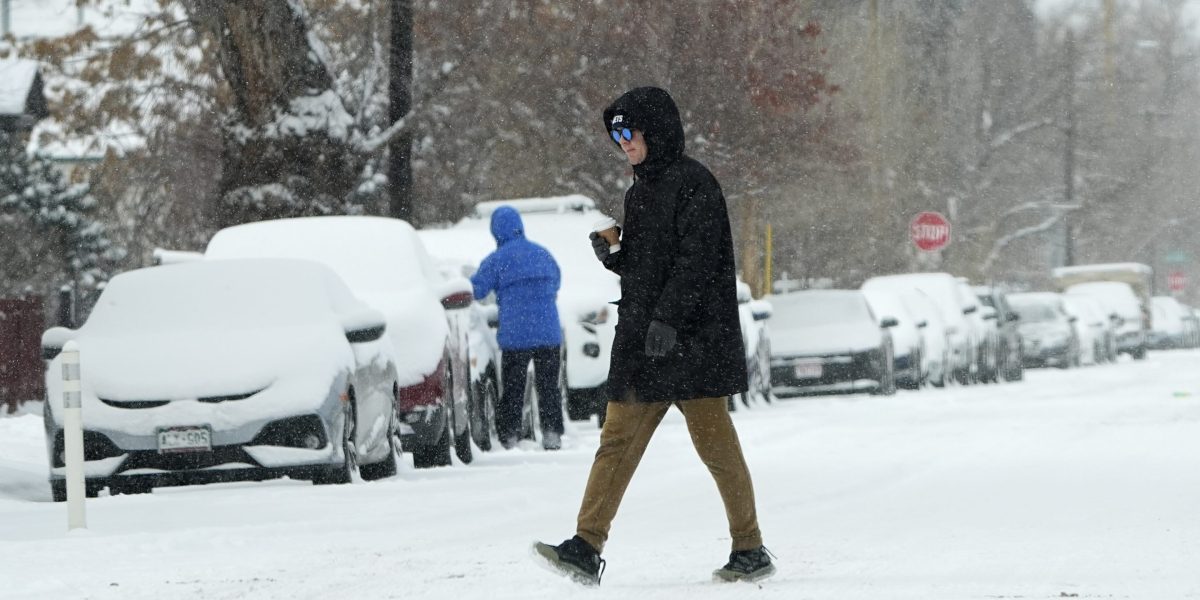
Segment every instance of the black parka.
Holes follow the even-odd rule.
[[[609,129],[617,116],[619,123],[641,131],[648,145],[647,159],[634,167],[635,181],[625,195],[621,249],[607,258],[604,266],[621,276],[621,298],[608,382],[610,400],[622,400],[630,387],[642,401],[684,400],[729,395],[747,390],[747,369],[739,321],[733,243],[725,200],[718,182],[705,166],[684,154],[684,135],[678,109],[666,91],[645,86],[625,93],[603,112],[605,129]],[[664,357],[649,357],[644,351],[649,322],[656,319],[677,329],[677,345]]]

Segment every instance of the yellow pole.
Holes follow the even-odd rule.
[[[764,277],[763,285],[764,289],[759,296],[772,294],[773,288],[772,262],[773,250],[773,232],[772,225],[769,221],[766,225],[765,244]]]

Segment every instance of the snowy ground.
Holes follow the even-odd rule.
[[[1034,370],[1023,383],[898,394],[893,398],[858,397],[791,400],[735,414],[757,487],[761,521],[768,547],[778,556],[779,574],[760,585],[711,583],[709,573],[725,559],[729,538],[715,488],[690,447],[682,421],[674,411],[662,425],[630,489],[605,554],[609,567],[600,590],[581,589],[540,569],[527,554],[531,540],[559,541],[572,533],[575,511],[598,436],[593,427],[576,424],[562,453],[528,449],[479,455],[476,464],[419,472],[410,467],[388,482],[317,488],[297,481],[165,489],[143,496],[101,497],[88,503],[89,532],[65,533],[65,506],[48,502],[41,425],[37,416],[0,419],[0,598],[20,598],[253,598],[664,598],[915,598],[1200,598],[1200,352],[1153,353],[1148,361],[1069,371]]]

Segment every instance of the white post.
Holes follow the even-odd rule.
[[[73,340],[66,343],[61,354],[62,373],[65,467],[66,488],[68,515],[68,530],[82,528],[86,529],[85,499],[86,495],[85,480],[83,469],[84,461],[81,404],[80,361],[77,343]]]

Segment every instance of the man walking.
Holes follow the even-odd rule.
[[[564,429],[559,376],[562,335],[556,303],[556,298],[560,283],[560,270],[552,255],[543,247],[526,239],[522,220],[518,212],[509,206],[500,206],[491,215],[491,231],[498,248],[486,257],[471,279],[475,297],[480,300],[495,290],[499,312],[498,342],[501,349],[502,376],[500,405],[496,407],[496,430],[504,447],[509,450],[518,443],[528,365],[533,362],[544,449],[559,450]]]
[[[665,90],[643,86],[625,93],[602,113],[606,132],[620,147],[635,171],[635,181],[624,197],[624,223],[618,251],[610,251],[609,242],[592,233],[593,248],[605,267],[621,276],[620,314],[611,357],[607,415],[578,516],[576,535],[556,546],[535,543],[535,551],[555,568],[581,582],[598,585],[604,561],[599,557],[621,500],[652,435],[671,405],[683,412],[694,447],[715,480],[727,513],[733,549],[727,564],[713,573],[715,578],[728,581],[763,579],[775,572],[769,554],[762,545],[751,479],[726,405],[729,395],[747,390],[747,375],[738,314],[732,237],[724,197],[715,177],[701,164],[684,154],[684,132],[676,104]]]

